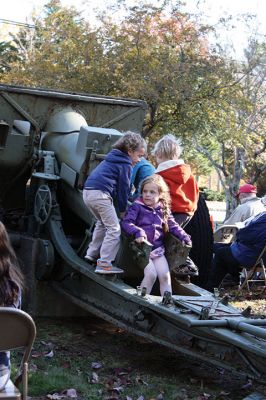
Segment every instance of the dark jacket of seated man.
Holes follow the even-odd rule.
[[[227,273],[231,274],[233,278],[236,282],[239,281],[241,271],[241,267],[252,267],[256,261],[266,244],[266,212],[263,212],[254,217],[248,225],[238,231],[236,235],[236,240],[231,244],[224,245],[216,249],[213,260],[206,289],[212,291],[214,287],[218,287]],[[266,263],[266,253],[263,254],[263,262]]]

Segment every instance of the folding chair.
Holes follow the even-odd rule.
[[[264,283],[264,287],[266,287],[266,269],[262,258],[264,254],[266,251],[266,245],[265,245],[254,265],[249,269],[245,267],[243,268],[244,280],[239,289],[239,293],[243,288],[247,287],[248,291],[250,288],[249,283],[252,282],[262,282]],[[260,274],[261,278],[256,275]]]
[[[25,312],[14,308],[6,307],[0,307],[0,351],[7,351],[22,348],[24,349],[21,364],[17,376],[14,381],[14,385],[10,378],[4,389],[0,391],[0,400],[6,399],[11,400],[26,400],[28,391],[28,362],[36,334],[36,328],[33,319]],[[16,386],[22,381],[22,395]]]
[[[214,242],[230,243],[233,242],[234,239],[237,231],[238,231],[238,229],[236,225],[223,225],[219,227],[218,227],[216,231],[214,233]]]

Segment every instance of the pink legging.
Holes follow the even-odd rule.
[[[140,287],[147,287],[147,294],[150,294],[154,284],[158,276],[160,287],[160,292],[163,297],[164,291],[168,291],[172,293],[171,280],[169,268],[167,261],[164,255],[150,260],[149,259],[149,264],[145,267],[144,272],[144,277],[141,283]]]

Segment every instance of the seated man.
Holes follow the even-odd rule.
[[[237,223],[242,222],[249,218],[249,217],[254,216],[264,211],[266,211],[266,207],[262,200],[256,196],[257,191],[255,186],[248,184],[243,184],[239,189],[237,196],[240,203],[233,212],[230,217],[223,222],[223,225],[232,225]]]
[[[222,244],[218,247],[216,249],[212,264],[206,289],[210,291],[219,286],[227,273],[231,274],[231,275],[236,282],[239,282],[240,275],[242,266],[249,267],[253,266],[266,244],[266,212],[262,212],[256,216],[243,228],[238,231],[236,235],[236,240],[231,244]],[[263,261],[266,262],[266,252],[263,257]]]

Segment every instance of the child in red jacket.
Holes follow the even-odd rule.
[[[168,185],[169,187],[172,203],[171,210],[176,220],[181,226],[185,226],[193,216],[197,208],[197,204],[199,196],[199,191],[197,183],[192,173],[189,165],[184,163],[180,156],[182,149],[180,145],[180,141],[171,134],[168,134],[159,140],[155,145],[153,152],[156,158],[157,166],[156,173],[162,176]]]
[[[193,216],[197,208],[197,204],[199,196],[199,191],[197,183],[189,165],[184,163],[184,162],[180,157],[182,149],[179,141],[173,134],[168,134],[161,138],[155,145],[153,152],[158,166],[156,170],[156,173],[163,177],[169,188],[172,203],[171,210],[176,221],[183,229]],[[192,260],[188,257],[186,264],[178,270],[182,274],[198,275],[198,270]]]

